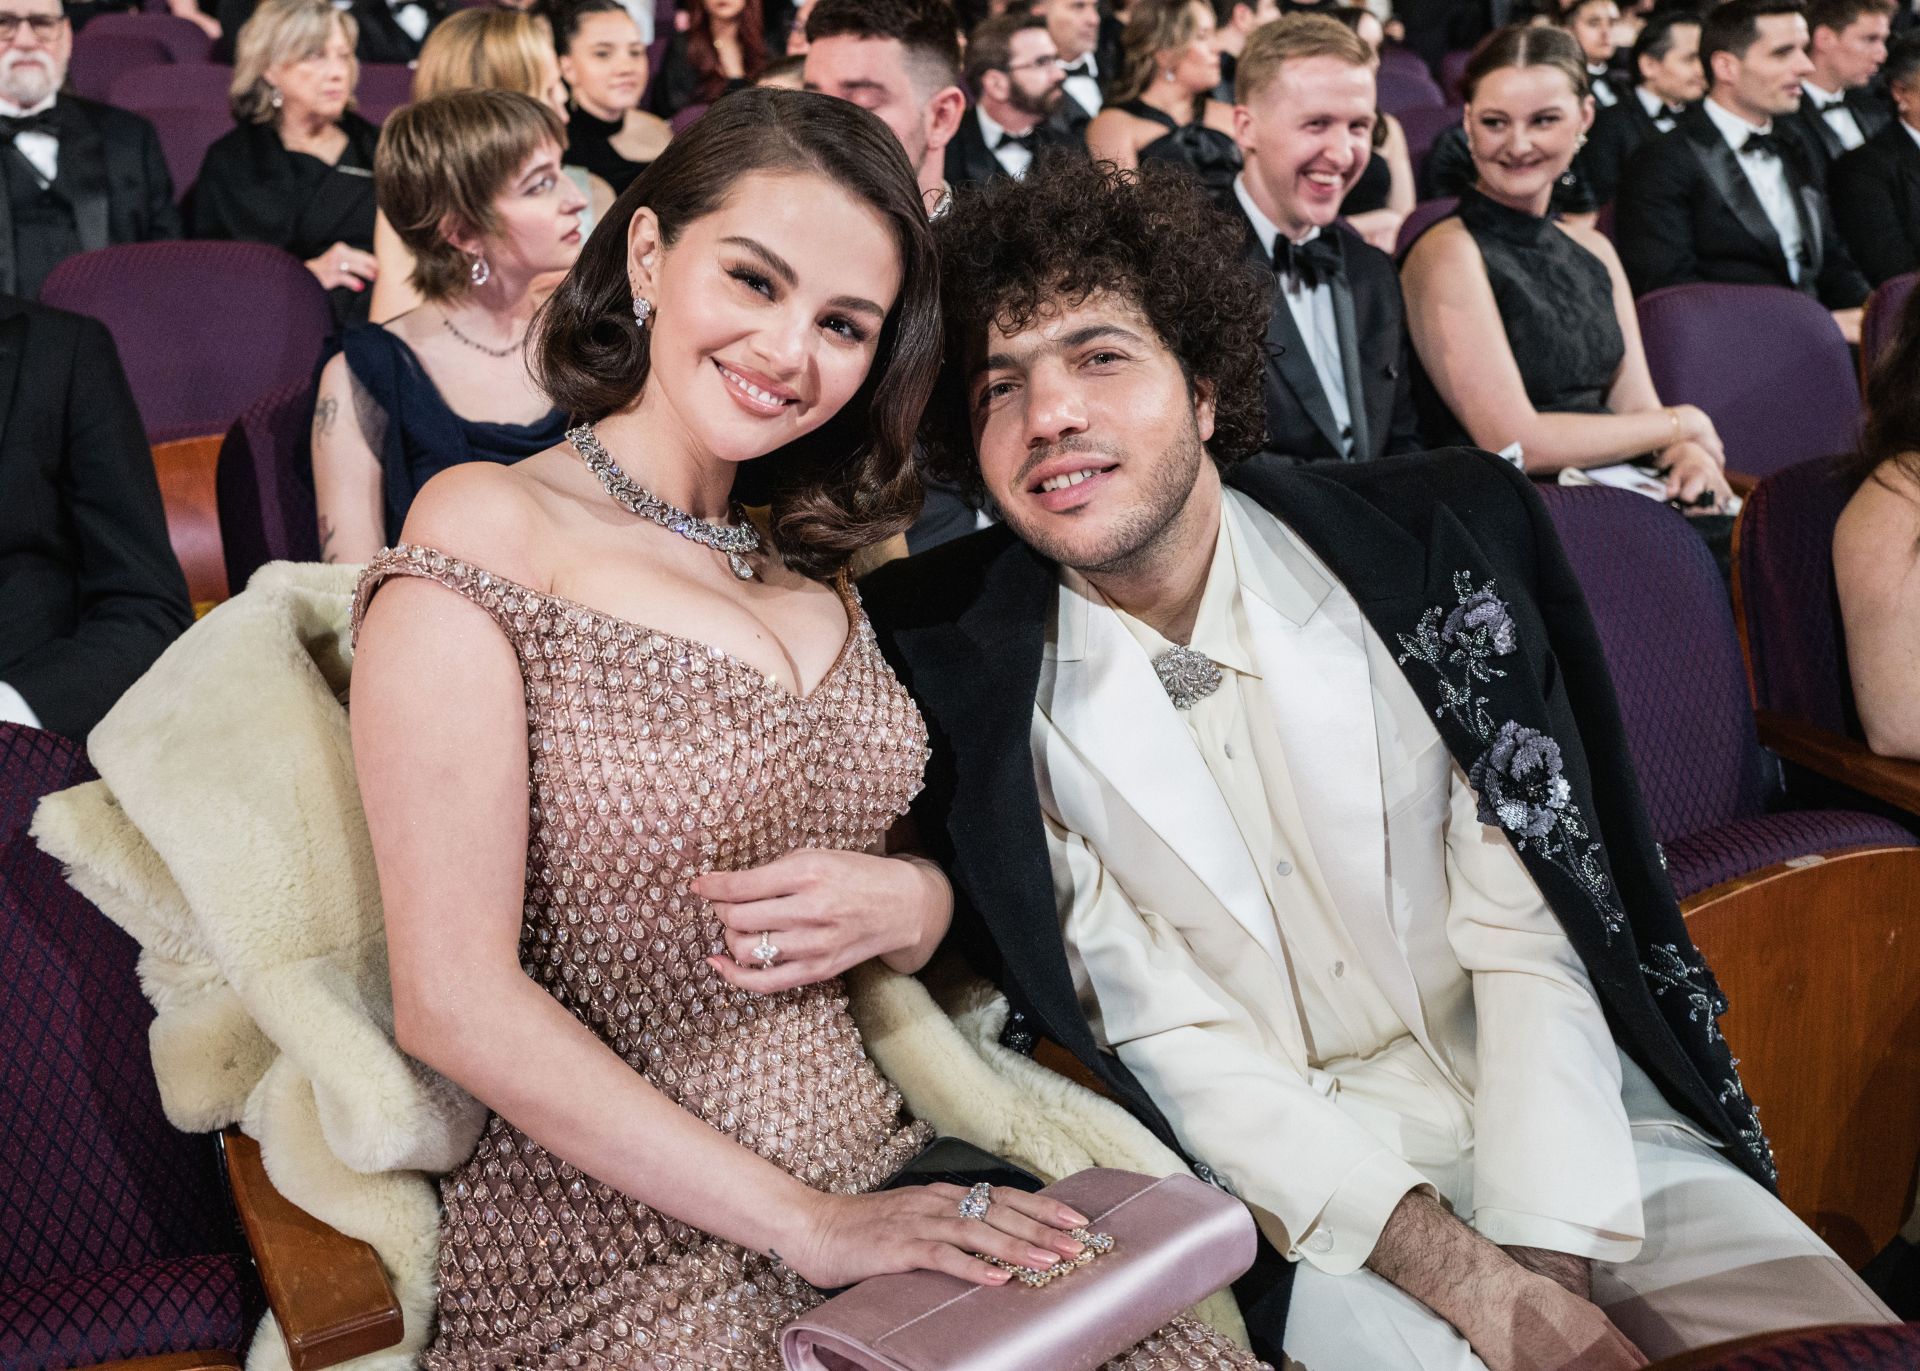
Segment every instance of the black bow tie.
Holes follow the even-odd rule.
[[[1063,78],[1077,76],[1091,78],[1092,74],[1088,63],[1084,58],[1081,62],[1063,68]]]
[[[1782,145],[1779,136],[1770,132],[1753,132],[1748,134],[1741,146],[1741,153],[1757,153],[1779,159],[1782,154]]]
[[[40,133],[58,137],[60,128],[52,107],[35,114],[22,116],[0,115],[0,130],[10,140],[23,133]]]
[[[1274,272],[1291,276],[1308,290],[1344,276],[1344,257],[1339,246],[1328,233],[1324,232],[1304,243],[1297,244],[1282,236],[1276,236],[1273,254]]]
[[[1004,130],[992,147],[996,150],[1011,145],[1023,148],[1030,154],[1035,153],[1037,140],[1037,131],[1031,130],[1024,134],[1014,134]]]

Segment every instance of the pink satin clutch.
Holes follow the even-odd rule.
[[[1092,1371],[1156,1332],[1176,1316],[1246,1273],[1257,1254],[1253,1217],[1237,1199],[1188,1175],[1160,1179],[1116,1169],[1088,1169],[1047,1187],[1041,1192],[1091,1218],[1089,1230],[1112,1238],[1109,1249],[1036,1287],[1016,1278],[1000,1286],[977,1286],[941,1272],[919,1271],[870,1278],[785,1327],[780,1350],[788,1371]]]

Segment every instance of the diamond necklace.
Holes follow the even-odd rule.
[[[667,503],[632,481],[621,469],[601,443],[591,425],[582,424],[567,431],[566,436],[612,498],[626,509],[687,539],[726,555],[730,571],[741,580],[752,580],[755,572],[745,557],[763,552],[760,534],[737,503],[732,507],[733,523],[704,520]]]

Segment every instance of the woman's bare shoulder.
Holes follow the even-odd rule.
[[[538,589],[550,580],[548,550],[556,543],[558,530],[551,459],[562,450],[555,448],[511,465],[482,461],[462,463],[437,473],[423,486],[409,509],[400,539],[405,543],[432,548],[486,570]]]

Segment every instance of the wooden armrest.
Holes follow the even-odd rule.
[[[90,1371],[239,1371],[242,1365],[241,1359],[230,1351],[209,1351],[163,1354],[147,1357],[124,1359],[96,1364]]]
[[[1041,1037],[1036,1042],[1032,1058],[1038,1064],[1108,1099],[1114,1098],[1106,1083],[1069,1051],[1049,1038]]]
[[[268,1302],[284,1338],[293,1371],[315,1371],[395,1345],[404,1334],[403,1314],[377,1254],[369,1244],[343,1235],[288,1201],[268,1179],[257,1142],[231,1127],[219,1135],[230,1187]]]
[[[1859,742],[1796,719],[1768,711],[1758,711],[1755,716],[1761,743],[1785,760],[1911,814],[1920,816],[1920,762],[1879,756]]]
[[[1752,475],[1725,469],[1724,474],[1730,489],[1744,500],[1757,487],[1760,478]]]

